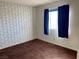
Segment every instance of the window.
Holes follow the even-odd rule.
[[[50,11],[49,14],[49,30],[57,30],[58,26],[58,10],[52,10],[54,11]]]
[[[58,6],[57,10],[53,10],[45,9],[44,12],[44,33],[45,35],[49,35],[49,33],[52,34],[50,33],[57,34],[59,36],[57,37],[68,38],[69,22],[69,5],[64,5],[59,7]]]
[[[54,36],[57,37],[58,35],[58,10],[51,10],[53,11],[49,11],[49,34]]]

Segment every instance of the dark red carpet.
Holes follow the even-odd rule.
[[[0,59],[76,59],[76,56],[77,52],[72,50],[61,47],[56,45],[52,44],[39,40],[34,40],[27,42],[23,44],[18,45],[8,48],[1,50],[0,51]]]

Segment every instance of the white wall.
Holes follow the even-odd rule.
[[[0,49],[1,49],[15,45],[21,43],[28,41],[33,39],[33,33],[34,35],[33,30],[33,8],[28,6],[16,4],[9,3],[3,2],[0,1]]]
[[[38,23],[37,25],[36,14],[36,9],[37,8],[33,7],[33,35],[34,39],[37,39],[37,27]]]
[[[65,0],[59,0],[61,1],[54,2],[49,4],[43,5],[36,7],[37,9],[36,8],[36,13],[37,17],[36,15],[37,19],[36,17],[37,23],[37,36],[35,36],[39,39],[52,43],[65,47],[75,50],[79,51],[78,50],[79,45],[78,47],[79,39],[79,6],[78,8],[79,4],[79,0],[71,0],[73,1]],[[69,37],[67,40],[56,39],[52,36],[54,35],[50,35],[48,36],[44,35],[44,9],[49,8],[58,8],[56,7],[60,6],[65,4],[69,4],[70,6],[70,21],[69,28],[70,32]],[[79,59],[79,58],[78,57],[78,59]]]

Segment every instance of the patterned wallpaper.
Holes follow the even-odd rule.
[[[17,4],[6,3],[4,2],[0,2],[0,49],[1,49],[11,46],[21,43],[28,41],[32,39],[33,39],[33,27],[32,29],[33,25],[31,24],[33,24],[32,21],[33,15],[32,14],[33,8],[31,7],[21,5]]]

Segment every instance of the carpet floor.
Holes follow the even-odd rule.
[[[54,44],[52,44],[39,40],[34,40],[21,44],[11,47],[1,50],[0,51],[0,59],[76,59],[77,52],[73,50],[61,47]]]

